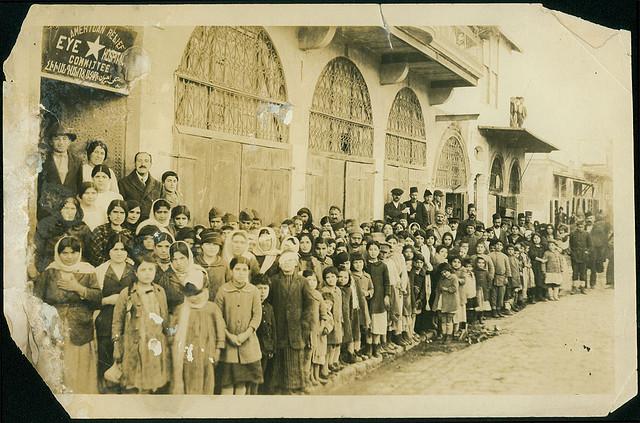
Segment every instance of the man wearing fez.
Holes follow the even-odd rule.
[[[47,152],[41,171],[38,176],[38,196],[37,219],[41,219],[52,214],[53,209],[66,197],[76,196],[81,175],[80,170],[83,163],[68,151],[70,144],[76,140],[76,134],[62,127],[59,123],[55,123],[47,132],[45,136]]]
[[[427,211],[423,202],[418,201],[418,187],[410,187],[410,199],[405,202],[405,206],[409,208],[408,219],[408,223],[409,225],[414,222],[418,223],[421,227],[421,228],[425,229],[428,225],[427,220],[428,222]]]
[[[119,181],[119,190],[125,200],[134,200],[139,202],[141,207],[141,220],[148,218],[153,201],[161,197],[162,183],[150,176],[150,170],[152,163],[152,155],[146,152],[137,152],[134,159],[135,168],[131,173]]]
[[[429,189],[425,189],[423,196],[424,201],[423,203],[425,207],[426,213],[426,225],[428,226],[435,222],[435,206],[433,202],[433,194]]]
[[[399,188],[395,188],[391,190],[392,197],[392,201],[384,205],[384,215],[386,223],[394,223],[407,216],[409,209],[405,204],[400,202],[400,199],[404,191]]]

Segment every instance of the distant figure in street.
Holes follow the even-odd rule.
[[[149,172],[152,164],[152,156],[146,152],[138,152],[135,156],[135,169],[127,176],[119,181],[119,186],[120,192],[125,200],[135,200],[139,202],[141,207],[141,219],[148,219],[152,202],[161,197],[162,184],[151,176]]]
[[[576,224],[576,229],[571,233],[570,238],[571,263],[573,272],[572,278],[573,280],[572,293],[576,293],[577,289],[579,289],[581,293],[585,294],[586,282],[586,273],[588,261],[590,258],[590,251],[592,246],[590,234],[584,230],[585,225],[584,221],[578,221]]]

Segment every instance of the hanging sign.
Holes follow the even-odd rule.
[[[57,27],[43,27],[42,71],[46,76],[87,86],[123,93],[127,93],[128,83],[126,76],[126,64],[129,60],[128,56],[138,33],[129,28],[116,26],[57,26]]]

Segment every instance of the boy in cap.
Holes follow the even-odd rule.
[[[434,198],[433,202],[434,206],[436,212],[440,211],[446,214],[445,211],[445,204],[443,203],[444,193],[440,190],[435,190],[434,193]]]
[[[214,207],[212,207],[209,212],[208,215],[209,220],[210,228],[216,230],[220,230],[223,225],[223,219],[222,221],[223,214],[218,208]]]
[[[226,225],[231,226],[234,230],[238,230],[239,226],[238,224],[238,220],[236,216],[230,213],[226,213],[222,218],[223,224]]]
[[[387,223],[393,223],[398,221],[402,218],[406,218],[406,216],[409,212],[409,208],[405,204],[400,202],[400,198],[404,192],[402,189],[398,188],[391,189],[392,201],[384,205],[384,218]]]
[[[239,229],[247,231],[251,229],[253,221],[253,215],[250,209],[244,209],[240,212],[239,217]]]

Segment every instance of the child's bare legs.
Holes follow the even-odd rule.
[[[242,384],[238,384],[234,385],[234,395],[246,395],[247,391],[247,384],[243,383]]]
[[[553,289],[554,288],[551,287],[547,288],[547,290],[548,298],[551,300],[555,299],[554,298],[553,293]]]
[[[234,393],[234,385],[226,385],[228,386],[223,386],[221,389],[221,395],[233,395]]]
[[[559,300],[559,287],[554,287],[553,290],[553,297],[555,300]]]

